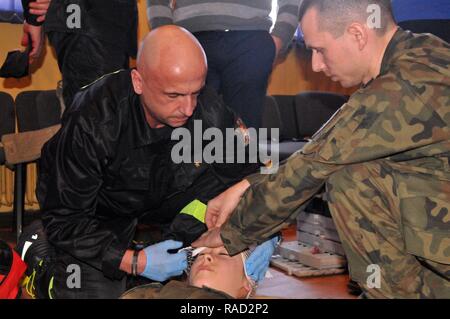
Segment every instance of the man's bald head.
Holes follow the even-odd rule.
[[[207,66],[206,56],[202,47],[198,41],[193,35],[183,28],[177,26],[170,25],[160,27],[150,32],[144,39],[139,50],[137,60],[137,70],[146,77],[147,74],[153,76],[157,75],[168,76],[176,76],[185,73],[191,74],[201,72],[206,72]]]
[[[194,36],[184,29],[176,26],[163,26],[152,31],[145,37],[139,51],[136,70],[132,70],[131,75],[134,91],[138,94],[146,116],[147,121],[150,127],[157,128],[165,126],[179,127],[185,124],[192,115],[197,106],[197,98],[205,84],[207,69],[206,56],[201,46]]]

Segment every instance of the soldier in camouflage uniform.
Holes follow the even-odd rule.
[[[449,44],[429,34],[413,34],[398,27],[391,18],[390,4],[389,0],[304,0],[301,11],[301,24],[306,44],[313,49],[312,65],[315,71],[321,71],[344,86],[364,83],[331,119],[321,128],[304,148],[292,156],[276,175],[264,176],[252,175],[208,203],[207,223],[209,228],[220,226],[209,231],[193,245],[216,246],[223,242],[230,254],[235,254],[252,243],[262,241],[273,233],[294,222],[300,208],[325,184],[329,205],[348,259],[351,278],[360,284],[366,296],[372,298],[450,298],[450,48]],[[382,9],[383,25],[380,30],[370,28],[363,18],[368,4],[378,4]],[[372,264],[380,270],[380,285],[371,281]],[[344,25],[343,34],[338,34],[340,23]],[[234,211],[227,222],[225,218]]]
[[[201,288],[188,285],[186,282],[172,280],[163,286],[161,283],[152,283],[136,287],[125,292],[119,299],[233,299],[232,297],[223,292],[206,287]]]

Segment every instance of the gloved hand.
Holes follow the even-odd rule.
[[[267,271],[268,270],[271,257],[273,254],[279,240],[279,236],[277,236],[257,246],[247,259],[245,264],[247,275],[251,277],[255,282],[258,282],[264,278]]]
[[[160,281],[164,281],[171,277],[179,275],[187,268],[187,256],[185,251],[179,252],[175,254],[168,253],[168,250],[182,248],[182,242],[171,240],[166,240],[166,241],[143,248],[147,260],[145,270],[140,275],[153,280]]]

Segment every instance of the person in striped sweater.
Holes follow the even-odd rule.
[[[271,30],[273,22],[270,16],[272,5],[272,0],[255,0],[251,1],[231,0],[147,0],[149,25],[152,29],[169,24],[174,24],[183,27],[193,33],[204,47],[208,60],[208,67],[207,84],[217,90],[223,97],[224,101],[240,115],[247,126],[258,128],[260,124],[263,103],[268,83],[268,79],[278,55],[287,47],[294,34],[298,24],[298,11],[302,0],[278,0],[278,10],[276,22]]]

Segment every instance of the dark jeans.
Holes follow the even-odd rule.
[[[275,45],[269,33],[265,31],[207,31],[194,33],[206,52],[208,63],[207,84],[217,90],[223,97],[225,103],[233,109],[243,120],[248,127],[259,128],[261,120],[263,103],[266,93],[268,82],[275,56]]]
[[[91,83],[103,75],[116,71],[120,69],[125,69],[129,67],[129,57],[126,52],[114,46],[88,36],[75,33],[49,32],[48,37],[51,44],[54,48],[56,52],[59,68],[62,74],[63,86],[63,97],[67,110],[72,103],[74,96],[82,87]]]

